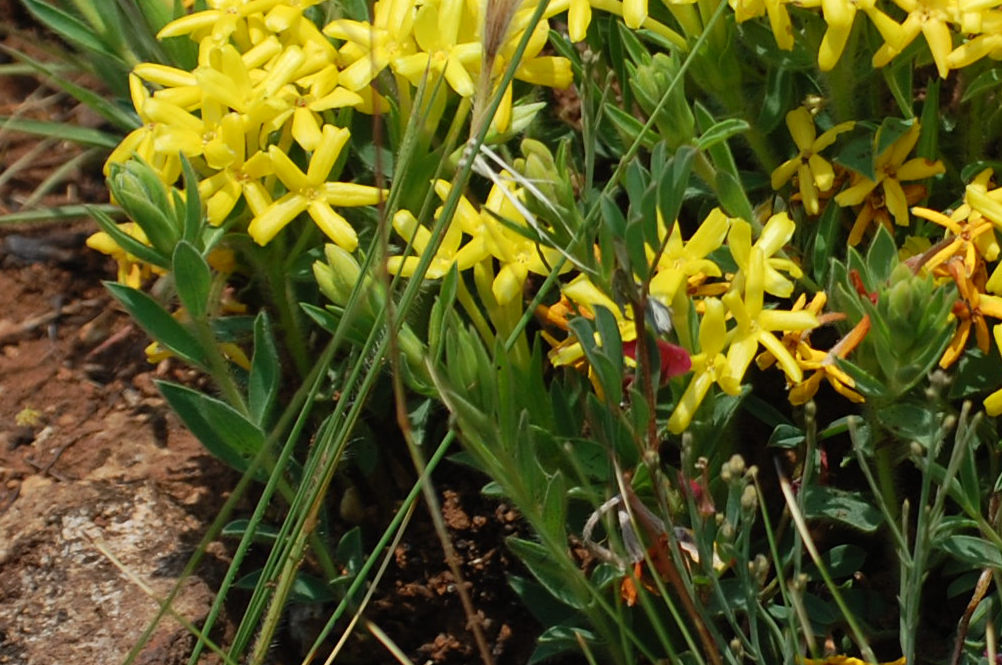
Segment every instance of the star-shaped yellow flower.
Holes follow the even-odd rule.
[[[783,163],[772,172],[771,179],[772,188],[777,190],[796,174],[802,201],[807,212],[812,215],[816,215],[820,212],[819,199],[819,192],[826,192],[832,189],[835,179],[835,173],[832,165],[818,154],[833,143],[839,134],[851,130],[855,123],[851,121],[841,123],[817,136],[812,116],[805,107],[799,107],[786,114],[786,123],[795,144],[799,151],[797,155]]]
[[[378,188],[352,183],[328,182],[327,178],[349,137],[348,129],[325,125],[319,147],[312,155],[306,173],[302,172],[283,151],[275,146],[270,146],[269,153],[275,173],[289,191],[252,219],[247,231],[259,245],[267,244],[277,233],[302,212],[307,212],[324,233],[338,245],[352,252],[358,245],[357,233],[342,216],[333,210],[333,206],[349,207],[353,206],[376,205],[386,193]]]
[[[942,162],[921,158],[906,159],[919,139],[920,131],[919,123],[915,122],[906,132],[876,157],[876,181],[858,173],[852,185],[835,196],[835,202],[842,207],[862,204],[877,187],[882,187],[886,207],[896,224],[906,227],[909,223],[908,210],[909,202],[901,181],[921,180],[944,172],[945,168]],[[859,216],[848,243],[853,246],[861,240],[865,226],[861,229]]]

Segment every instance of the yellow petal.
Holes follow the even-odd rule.
[[[261,214],[252,219],[248,227],[248,234],[260,245],[266,245],[285,226],[307,208],[307,200],[298,194],[291,192],[274,202]]]

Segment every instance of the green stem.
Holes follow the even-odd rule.
[[[249,411],[242,392],[237,385],[229,369],[229,362],[221,352],[208,320],[204,319],[193,321],[195,333],[206,352],[209,365],[208,369],[225,400],[235,409],[243,415],[249,415]]]
[[[887,445],[882,446],[878,445],[875,452],[875,460],[878,486],[884,503],[894,521],[900,517],[900,506],[895,485],[893,454]]]

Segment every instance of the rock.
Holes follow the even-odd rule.
[[[122,484],[104,481],[57,483],[38,475],[24,478],[18,499],[0,518],[0,655],[5,663],[120,663],[158,611],[158,605],[101,552],[105,549],[161,599],[170,592],[191,550],[189,543],[201,528],[199,522],[153,483]],[[194,640],[176,620],[165,618],[136,662],[161,665],[184,664]],[[203,579],[190,577],[172,606],[196,625],[208,614],[213,592]]]

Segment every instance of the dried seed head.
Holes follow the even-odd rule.
[[[507,37],[514,16],[520,4],[520,0],[487,0],[486,5],[484,30],[483,35],[483,51],[485,63],[492,65]]]

